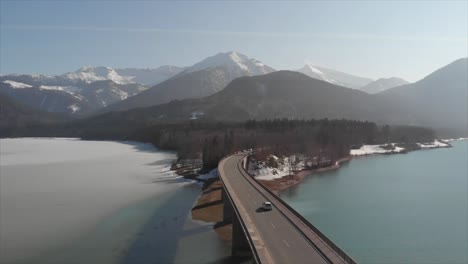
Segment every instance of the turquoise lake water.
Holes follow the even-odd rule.
[[[308,176],[302,184],[281,192],[281,197],[360,263],[368,264],[391,263],[447,263],[468,263],[468,143],[468,141],[453,142],[453,148],[416,151],[408,154],[388,155],[377,155],[353,159],[337,170]]]

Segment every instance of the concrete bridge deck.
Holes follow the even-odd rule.
[[[342,264],[355,262],[317,229],[290,207],[247,174],[243,167],[246,154],[236,154],[222,160],[218,166],[226,198],[232,206],[233,213],[233,255],[237,248],[249,246],[257,263],[331,263]],[[261,206],[264,201],[270,201],[275,208],[271,211],[262,211]],[[246,237],[239,238],[242,235]]]

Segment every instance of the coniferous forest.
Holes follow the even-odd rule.
[[[348,120],[330,120],[326,119],[310,120],[275,119],[271,120],[251,120],[236,123],[191,121],[186,123],[160,124],[151,126],[129,126],[123,125],[101,126],[91,123],[78,122],[74,123],[31,127],[19,130],[9,131],[6,136],[34,136],[77,137],[90,140],[130,140],[148,142],[163,150],[177,151],[179,159],[202,159],[204,168],[208,169],[216,167],[221,158],[231,153],[248,149],[253,149],[260,157],[272,154],[279,156],[299,153],[310,156],[316,156],[324,152],[329,159],[334,160],[347,156],[351,148],[357,148],[365,144],[375,144],[398,143],[408,146],[417,142],[429,142],[434,140],[435,134],[431,129],[419,127],[405,126],[379,126],[372,122]]]

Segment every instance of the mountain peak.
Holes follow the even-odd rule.
[[[311,64],[307,64],[297,71],[309,76],[309,77],[317,79],[328,82],[333,84],[342,86],[350,88],[359,88],[373,81],[373,80],[349,74],[335,70],[325,68],[317,66]]]
[[[259,75],[268,73],[274,71],[274,69],[257,60],[235,51],[231,51],[229,52],[222,52],[212,56],[208,57],[186,69],[184,72],[187,73],[214,68],[221,67],[227,70],[231,76],[237,77],[244,76]]]
[[[326,75],[315,66],[311,64],[307,64],[302,68],[298,70],[298,71],[307,75],[316,75],[324,76]],[[311,77],[313,76],[309,76]]]

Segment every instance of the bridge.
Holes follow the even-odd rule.
[[[232,220],[232,255],[239,256],[251,254],[256,263],[315,263],[352,264],[356,262],[297,212],[250,176],[245,169],[247,165],[247,154],[235,154],[224,159],[220,162],[218,168],[223,188],[222,197],[223,195],[224,208],[223,212],[225,221]],[[260,210],[264,201],[271,201],[274,210],[268,211]]]

